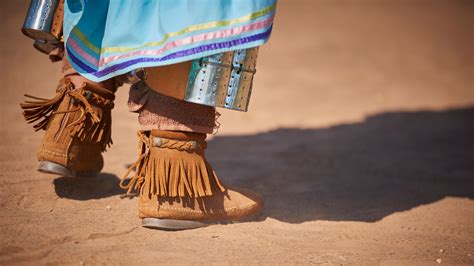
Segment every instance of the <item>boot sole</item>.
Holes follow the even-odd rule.
[[[194,229],[208,226],[214,224],[218,224],[216,223],[208,223],[196,221],[180,220],[167,219],[151,218],[144,218],[142,221],[142,226],[146,228],[154,229],[158,229],[170,231],[176,231],[181,230]]]
[[[41,161],[38,166],[38,171],[44,173],[50,174],[59,175],[66,177],[75,177],[75,175],[65,167],[59,164],[47,161]]]
[[[38,171],[44,173],[58,175],[65,177],[75,178],[78,177],[84,177],[88,176],[93,177],[98,175],[98,172],[79,172],[71,171],[62,165],[53,162],[47,161],[41,161],[38,166]]]
[[[234,220],[220,221],[211,221],[205,222],[186,220],[163,219],[155,218],[142,218],[142,226],[146,228],[153,229],[157,229],[169,231],[176,231],[192,229],[206,227],[211,225],[240,223],[249,222],[255,220],[261,213],[257,213],[249,216]]]

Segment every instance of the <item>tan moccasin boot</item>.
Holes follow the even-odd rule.
[[[151,130],[153,131],[139,132],[140,146],[140,155],[138,160],[129,170],[128,175],[135,166],[136,173],[126,186],[121,182],[121,187],[128,190],[127,194],[135,189],[139,194],[139,216],[144,227],[168,230],[179,230],[196,228],[209,225],[244,220],[259,213],[263,206],[263,201],[260,196],[253,192],[247,190],[234,188],[225,188],[220,181],[205,158],[204,150],[207,148],[206,135],[201,133],[190,133],[184,132]]]
[[[38,152],[39,171],[70,177],[97,175],[103,167],[103,159],[101,154],[111,143],[111,109],[113,108],[114,92],[93,84],[84,83],[80,88],[76,88],[69,78],[63,78],[57,88],[56,95],[53,99],[45,99],[24,95],[36,101],[27,101],[20,106],[24,109],[24,116],[29,123],[35,123],[34,127],[36,131],[43,129],[45,130],[43,141]]]

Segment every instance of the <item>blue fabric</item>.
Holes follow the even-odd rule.
[[[164,65],[190,60],[222,52],[253,47],[261,45],[267,41],[270,35],[275,12],[276,0],[102,0],[65,0],[64,37],[67,54],[73,67],[81,74],[94,81],[101,81],[130,71],[137,68]]]

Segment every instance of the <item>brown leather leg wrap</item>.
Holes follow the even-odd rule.
[[[189,132],[196,132],[208,134],[212,133],[215,127],[216,112],[214,107],[191,103],[165,96],[147,88],[143,83],[136,83],[130,88],[129,103],[129,110],[139,114],[138,120],[142,130],[150,130],[154,129],[161,130],[184,131]]]
[[[106,89],[85,82],[81,88],[75,88],[70,79],[66,78],[61,80],[60,84],[57,89],[55,98],[49,99],[45,99],[27,95],[26,96],[34,100],[27,101],[19,105],[24,109],[23,115],[29,123],[36,123],[33,127],[37,130],[51,128],[53,122],[59,119],[58,124],[62,125],[55,134],[61,135],[64,127],[68,128],[71,136],[76,137],[83,141],[102,144],[104,150],[111,142],[110,130],[111,116],[111,110],[114,105],[113,101],[115,98],[114,93]]]
[[[121,187],[128,190],[129,193],[134,190],[138,191],[142,196],[151,197],[154,195],[160,197],[186,197],[197,198],[215,195],[215,194],[226,190],[219,180],[217,176],[210,165],[206,160],[204,151],[208,145],[205,141],[206,135],[201,133],[152,130],[152,131],[138,132],[141,145],[139,158],[137,162],[130,168],[125,177],[135,168],[136,172],[127,185],[121,183]]]

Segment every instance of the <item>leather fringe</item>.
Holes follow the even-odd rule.
[[[46,130],[53,116],[58,114],[73,113],[79,112],[78,119],[76,114],[71,116],[77,118],[65,126],[71,129],[71,136],[75,137],[84,142],[95,143],[100,144],[103,152],[112,144],[111,133],[111,110],[113,107],[113,98],[107,99],[96,94],[88,90],[88,83],[83,87],[76,89],[69,79],[64,79],[58,88],[56,96],[50,100],[29,95],[24,95],[37,101],[26,101],[20,105],[23,110],[23,114],[28,123],[33,123],[38,122],[34,126],[35,131],[42,129]],[[70,97],[73,104],[66,110],[58,110],[65,97]]]
[[[142,132],[138,132],[141,145],[140,149],[141,153],[136,163],[132,165],[120,184],[123,189],[127,189],[127,195],[136,190],[141,195],[150,197],[154,195],[161,197],[188,197],[197,198],[214,195],[217,192],[224,192],[226,189],[220,182],[217,176],[205,158],[203,152],[192,152],[175,149],[161,148],[155,147],[149,148],[149,138],[145,136]],[[123,184],[125,180],[134,168],[136,172],[127,185]]]
[[[79,118],[68,125],[71,129],[71,135],[85,142],[102,144],[102,152],[112,145],[111,132],[111,121],[112,121],[110,109],[113,109],[113,102],[89,92],[81,88],[81,89],[69,92],[69,96],[77,102],[80,102],[79,107],[81,114]],[[91,107],[91,102],[100,106],[101,107]],[[91,99],[86,99],[86,95]]]
[[[46,99],[33,96],[26,94],[23,96],[37,101],[31,101],[27,100],[23,103],[19,104],[23,110],[23,115],[28,123],[35,123],[33,126],[35,131],[46,130],[50,120],[53,115],[55,110],[57,110],[67,92],[73,88],[73,84],[70,82],[61,82],[56,91],[56,95],[51,99]]]

